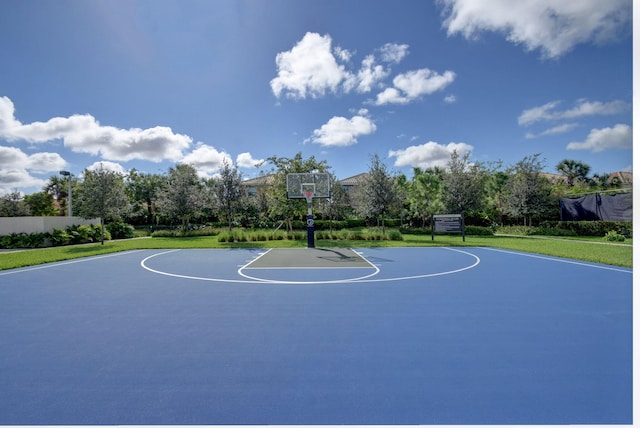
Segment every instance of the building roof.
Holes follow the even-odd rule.
[[[360,185],[367,181],[369,177],[369,173],[362,173],[357,175],[343,179],[338,182],[340,185],[347,186],[353,186]]]
[[[242,185],[249,187],[256,187],[273,184],[275,177],[273,174],[269,174],[271,175],[266,175],[248,179],[243,181]]]

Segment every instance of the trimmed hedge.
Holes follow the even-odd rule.
[[[490,236],[494,234],[493,230],[489,227],[468,225],[465,225],[465,235]],[[431,228],[415,228],[401,227],[400,232],[404,234],[423,235],[431,235]],[[439,235],[445,234],[447,233],[438,232]],[[456,233],[454,234],[458,235],[461,233]],[[452,235],[455,233],[451,233]]]
[[[597,236],[602,237],[606,236],[609,232],[613,231],[627,238],[632,238],[633,222],[592,221],[545,221],[540,224],[534,234],[540,234],[562,236],[589,236]]]

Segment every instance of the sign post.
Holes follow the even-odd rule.
[[[436,232],[455,233],[461,233],[463,242],[465,242],[465,231],[464,218],[463,214],[436,214],[432,216],[432,242]]]

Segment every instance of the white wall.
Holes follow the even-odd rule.
[[[28,217],[0,217],[0,236],[5,235],[9,235],[15,233],[25,233],[29,234],[34,233],[52,232],[55,229],[65,229],[69,226],[76,225],[83,225],[100,224],[100,219],[84,219],[80,217],[30,216]]]

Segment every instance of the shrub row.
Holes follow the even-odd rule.
[[[0,248],[6,249],[27,248],[36,248],[96,242],[101,241],[101,229],[100,225],[74,225],[63,229],[56,229],[52,232],[36,233],[26,234],[28,233],[16,233],[8,235],[0,236]],[[105,240],[112,239],[109,231],[105,228]]]
[[[535,235],[568,236],[594,236],[603,237],[612,231],[627,238],[632,238],[632,222],[595,221],[546,221],[541,223],[539,227],[531,229],[528,234]]]
[[[266,230],[255,230],[233,229],[231,231],[227,230],[219,232],[218,237],[218,242],[255,242],[277,240],[301,240],[306,239],[306,233],[298,231],[292,233],[281,230],[274,231]]]
[[[335,231],[323,230],[316,232],[315,239],[332,240],[366,240],[370,241],[385,240],[399,241],[403,240],[402,233],[397,229],[369,228],[371,229],[361,229],[351,230],[343,229]]]
[[[151,233],[151,237],[185,237],[208,236],[215,236],[220,233],[220,229],[215,227],[209,226],[200,226],[202,227],[192,228],[185,230],[180,228],[166,229],[155,230],[155,231]]]
[[[218,238],[218,242],[254,242],[280,240],[307,240],[307,233],[303,231],[294,231],[293,233],[282,230],[273,231],[269,230],[256,230],[232,229],[231,231],[227,230],[220,231]],[[360,229],[352,230],[344,229],[332,231],[326,230],[315,231],[315,239],[320,240],[393,240],[399,241],[403,239],[399,230],[395,229],[386,229],[373,228],[369,229]]]
[[[468,225],[465,225],[465,235],[473,235],[490,236],[494,234],[493,230],[489,227]],[[400,228],[400,232],[404,234],[425,235],[431,235],[431,228],[412,228],[404,227]]]

